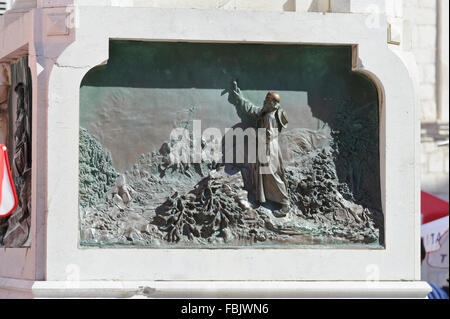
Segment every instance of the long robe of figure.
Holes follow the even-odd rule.
[[[252,174],[253,184],[255,187],[255,200],[263,204],[268,200],[278,203],[285,207],[289,207],[289,200],[281,151],[278,141],[278,136],[281,129],[280,124],[276,117],[276,112],[280,110],[280,104],[273,97],[275,93],[268,93],[263,107],[259,107],[254,105],[243,97],[238,87],[230,92],[235,96],[230,100],[236,107],[239,112],[244,113],[256,120],[258,129],[265,129],[266,145],[265,149],[267,157],[267,161],[261,161],[260,156],[256,156],[256,162]],[[259,141],[256,145],[262,145]]]

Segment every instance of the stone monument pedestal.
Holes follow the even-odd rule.
[[[197,297],[342,298],[425,298],[431,288],[420,280],[420,231],[418,154],[420,129],[415,88],[407,56],[387,43],[388,24],[382,12],[377,15],[378,24],[368,24],[368,13],[275,12],[122,7],[86,5],[73,6],[67,1],[38,1],[37,8],[25,10],[18,19],[9,19],[0,30],[0,62],[5,66],[27,55],[32,81],[32,187],[30,243],[28,247],[0,248],[0,297],[123,297],[128,298]],[[80,245],[80,237],[78,205],[80,92],[80,83],[90,69],[108,63],[110,39],[170,42],[333,45],[351,46],[353,51],[352,70],[370,78],[377,88],[379,96],[379,138],[381,195],[384,217],[384,245],[380,248],[317,247],[238,249],[175,249],[91,248]],[[0,88],[9,86],[0,82]]]

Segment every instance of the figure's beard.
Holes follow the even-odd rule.
[[[263,109],[261,110],[265,113],[269,113],[274,111],[278,108],[278,104],[270,103],[272,102],[268,102],[263,104]]]

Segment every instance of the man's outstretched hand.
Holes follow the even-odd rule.
[[[236,105],[242,98],[241,90],[239,88],[236,80],[233,80],[230,88],[228,91],[228,100],[230,104]]]

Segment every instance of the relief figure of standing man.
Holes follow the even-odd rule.
[[[240,113],[244,113],[256,120],[256,128],[258,129],[257,140],[258,138],[257,147],[265,146],[265,158],[261,158],[260,154],[261,150],[257,151],[256,163],[251,175],[255,194],[255,200],[259,203],[264,203],[268,200],[281,205],[281,209],[273,211],[274,216],[279,217],[285,217],[290,209],[290,205],[281,150],[279,146],[278,136],[282,129],[287,127],[287,117],[285,112],[280,105],[280,95],[274,92],[267,93],[262,107],[255,106],[251,102],[244,98],[242,92],[238,87],[236,81],[233,81],[231,89],[228,92],[228,101],[235,106]]]

